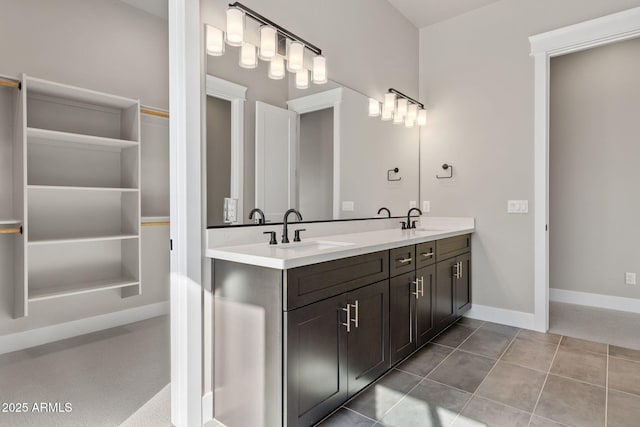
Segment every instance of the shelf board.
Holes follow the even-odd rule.
[[[29,302],[46,300],[55,298],[82,294],[111,289],[116,289],[130,286],[139,285],[139,281],[134,279],[121,277],[122,278],[106,279],[89,282],[67,284],[35,289],[33,287],[29,291]]]
[[[13,219],[0,219],[0,225],[16,225],[21,223],[21,221]]]
[[[97,236],[89,237],[71,237],[67,238],[47,239],[33,239],[28,242],[29,246],[44,245],[60,244],[77,243],[98,242],[103,241],[124,240],[135,239],[140,237],[136,234],[122,234],[120,235]]]
[[[95,191],[118,192],[138,192],[138,189],[128,188],[106,187],[90,187],[68,186],[60,186],[38,185],[29,185],[26,187],[30,190],[58,191]]]
[[[101,147],[119,150],[123,148],[135,147],[140,144],[135,141],[125,140],[89,135],[34,128],[27,128],[27,138],[28,143],[38,143],[50,145],[67,146],[71,145],[82,148],[97,147]]]
[[[99,92],[67,85],[27,76],[24,81],[27,91],[47,96],[63,98],[85,103],[107,107],[122,109],[138,106],[139,102],[135,100],[114,95]]]

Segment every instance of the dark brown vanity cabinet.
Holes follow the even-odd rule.
[[[436,243],[436,281],[434,303],[436,329],[447,325],[470,309],[471,305],[471,257],[470,253],[471,247],[471,235],[464,235],[441,240]]]

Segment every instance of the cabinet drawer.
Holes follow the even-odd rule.
[[[390,276],[392,277],[413,271],[416,268],[415,245],[403,247],[390,250]]]
[[[388,250],[375,253],[363,255],[291,269],[286,271],[286,300],[285,309],[290,310],[330,297],[388,278],[389,268]]]
[[[420,268],[434,264],[436,259],[436,242],[436,241],[423,243],[416,245],[416,268]]]
[[[471,248],[471,235],[465,235],[457,236],[437,241],[436,246],[436,261],[439,261],[454,257],[464,253],[470,252]]]

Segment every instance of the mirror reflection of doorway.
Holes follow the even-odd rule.
[[[206,122],[207,192],[207,225],[214,225],[227,224],[232,217],[225,214],[225,198],[230,198],[231,178],[231,102],[226,100],[207,95],[206,108]]]

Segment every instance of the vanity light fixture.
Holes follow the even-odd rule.
[[[426,111],[422,103],[392,88],[391,87],[385,95],[382,105],[381,120],[388,121],[392,119],[394,124],[405,124],[406,127],[412,127],[417,124],[419,126],[424,126],[427,121]],[[375,103],[379,104],[377,100],[369,98],[369,116],[378,117],[372,113]]]
[[[380,116],[380,102],[372,98],[369,98],[369,116],[372,117],[376,117]]]
[[[245,13],[240,8],[234,7],[229,7],[226,12],[227,24],[226,41],[228,45],[237,47],[241,46],[244,40]]]
[[[214,56],[220,56],[224,54],[225,50],[224,33],[221,29],[214,27],[210,25],[206,25],[206,42],[207,54]]]
[[[226,14],[226,32],[207,24],[206,45],[207,53],[214,56],[219,56],[225,53],[224,43],[230,46],[240,47],[240,56],[239,65],[244,68],[256,68],[258,64],[258,59],[269,62],[268,76],[273,79],[283,79],[288,71],[296,74],[296,88],[308,88],[310,80],[317,84],[323,84],[327,82],[327,60],[322,54],[322,50],[242,4],[238,2],[229,4]],[[247,30],[247,17],[259,24],[259,45],[257,46],[245,40],[245,33],[251,33],[251,28]],[[308,51],[313,54],[313,58],[305,57]],[[285,55],[287,63],[285,68]]]

